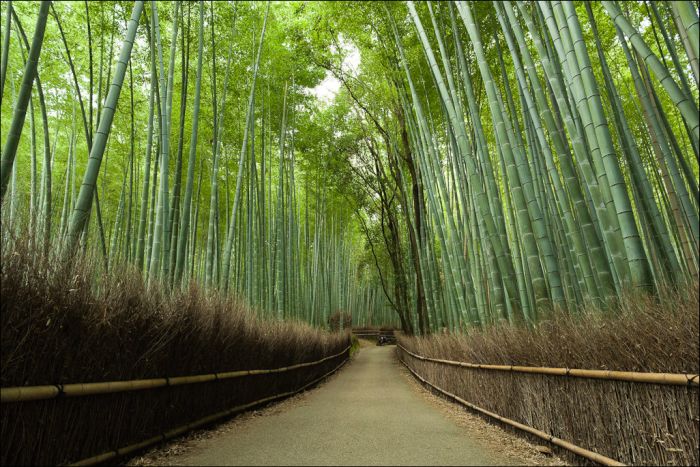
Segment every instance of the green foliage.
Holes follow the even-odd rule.
[[[105,255],[105,265],[126,261],[174,288],[195,281],[240,295],[261,312],[324,326],[335,309],[351,312],[356,325],[400,325],[407,333],[488,325],[499,320],[532,322],[548,307],[575,310],[582,302],[603,302],[631,287],[654,291],[663,283],[679,283],[698,275],[698,107],[697,6],[693,3],[432,2],[155,2],[160,39],[150,2],[144,4],[127,67],[116,65],[133,11],[132,2],[53,2],[66,39],[64,46],[55,16],[47,19],[37,73],[43,89],[48,127],[41,125],[37,79],[27,100],[30,126],[17,139],[15,163],[3,154],[3,191],[8,186],[2,220],[42,227],[61,243],[67,235],[84,249]],[[9,143],[14,110],[22,108],[26,53],[13,19],[4,40],[1,132],[3,147]],[[15,1],[12,6],[29,39],[34,35],[39,3]],[[83,119],[66,51],[68,47],[86,112]],[[118,101],[106,102],[113,81],[122,87]],[[4,2],[0,11],[6,29],[11,3]],[[101,142],[100,122],[110,136]],[[114,121],[102,120],[114,107]]]

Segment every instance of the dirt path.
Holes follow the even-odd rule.
[[[211,465],[498,465],[532,463],[527,454],[521,458],[494,448],[494,444],[470,437],[470,430],[446,416],[406,381],[406,376],[394,354],[395,346],[363,348],[354,360],[320,388],[297,398],[285,407],[257,417],[253,414],[218,430],[214,434],[183,442],[186,446],[161,448],[161,453],[132,460],[131,464]]]

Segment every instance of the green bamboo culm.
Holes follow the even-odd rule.
[[[74,251],[84,227],[90,210],[102,159],[106,146],[128,63],[130,59],[139,21],[143,8],[143,0],[137,0],[134,4],[121,50],[115,69],[115,73],[105,103],[100,120],[99,126],[93,142],[84,176],[70,223],[67,241],[69,251]]]
[[[647,45],[637,30],[633,28],[629,21],[622,13],[618,5],[611,1],[603,1],[602,3],[608,13],[617,26],[629,37],[633,46],[643,58],[645,62],[667,92],[682,115],[688,125],[690,138],[697,149],[700,138],[700,121],[697,104],[691,97],[686,95],[671,76],[668,70]],[[687,23],[690,28],[687,32],[690,36],[690,43],[694,45],[695,52],[697,55],[698,29],[698,21],[696,15],[693,22],[689,17],[693,15],[689,13]],[[687,8],[687,2],[679,2],[684,12],[694,12],[694,7]]]
[[[7,72],[9,50],[11,22],[12,14],[12,0],[9,0],[6,4],[6,14],[3,32],[2,47],[0,59],[0,102],[2,101]]]
[[[192,124],[189,153],[187,178],[185,190],[185,195],[182,206],[182,214],[180,218],[180,235],[178,239],[177,252],[175,267],[174,283],[178,284],[181,282],[185,264],[185,251],[188,237],[187,233],[190,225],[190,215],[192,200],[197,146],[200,104],[202,70],[203,56],[204,12],[203,1],[200,0],[199,5],[198,51],[197,71],[195,87],[194,104],[192,118]]]
[[[160,81],[158,87],[160,94],[161,116],[159,120],[160,128],[160,171],[159,204],[157,208],[149,273],[149,279],[157,277],[162,273],[164,278],[169,276],[169,245],[170,237],[168,229],[169,201],[169,165],[172,93],[174,69],[174,58],[177,41],[180,1],[175,2],[175,10],[167,82],[166,84],[160,32],[156,2],[152,1],[151,8],[157,48]]]
[[[221,281],[221,288],[225,293],[229,287],[230,263],[233,248],[234,234],[240,197],[245,156],[248,146],[248,140],[251,122],[254,117],[254,104],[255,88],[264,39],[266,26],[269,13],[270,4],[268,1],[263,23],[262,30],[254,67],[253,72],[248,108],[243,136],[242,147],[239,160],[239,166],[236,181],[236,189],[233,207],[229,222],[229,227],[226,239],[226,245],[223,258],[223,263]],[[252,222],[249,218],[248,222]]]
[[[43,43],[46,24],[51,4],[51,1],[42,1],[40,5],[34,34],[27,58],[20,88],[13,114],[10,129],[5,142],[0,163],[0,202],[3,202],[8,185],[26,116],[27,107],[30,101],[33,84],[36,76],[39,59]],[[6,38],[9,45],[9,27],[5,33]],[[12,10],[12,5],[8,4],[8,16]],[[6,53],[2,57],[5,59]]]

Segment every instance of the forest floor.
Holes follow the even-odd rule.
[[[536,446],[426,391],[396,359],[394,346],[371,346],[362,342],[361,349],[344,368],[314,389],[262,409],[250,412],[208,430],[201,430],[129,461],[129,465],[563,465],[562,459],[539,452]]]

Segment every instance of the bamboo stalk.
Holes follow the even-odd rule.
[[[66,397],[76,397],[100,394],[109,394],[121,392],[151,389],[168,386],[203,383],[252,375],[280,373],[297,369],[316,365],[337,357],[348,351],[350,347],[349,345],[339,353],[328,356],[316,361],[300,363],[286,367],[256,370],[244,370],[198,375],[135,380],[91,383],[75,383],[71,384],[0,388],[0,403],[20,402],[38,400],[43,400],[56,398],[62,395]]]
[[[408,364],[400,360],[417,379],[450,398],[469,408],[536,436],[563,448],[580,456],[606,466],[624,466],[625,464],[611,458],[578,446],[537,429],[510,419],[506,418],[477,406],[453,394],[448,392],[429,382],[416,373]]]
[[[420,360],[460,367],[485,370],[508,371],[522,373],[539,374],[559,376],[567,376],[594,379],[624,381],[642,383],[698,387],[700,383],[700,375],[679,373],[656,373],[582,369],[576,369],[549,367],[537,367],[510,365],[480,364],[454,361],[421,356],[410,351],[398,343],[399,348],[411,356]]]

